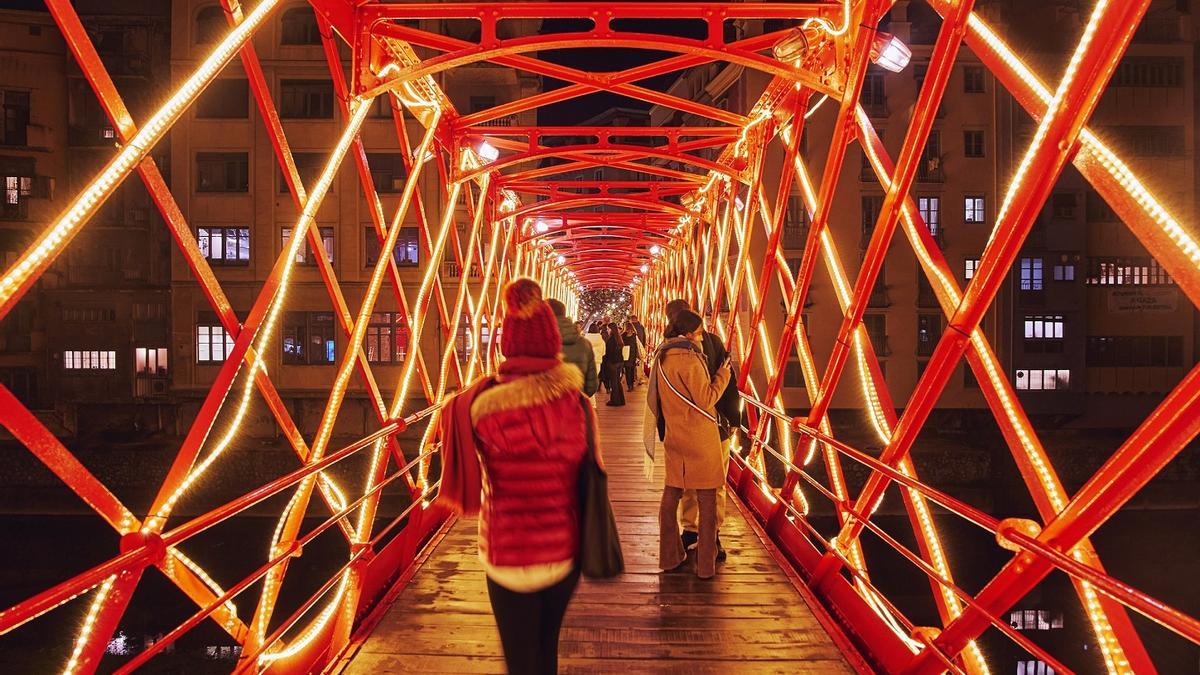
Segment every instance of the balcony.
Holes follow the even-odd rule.
[[[511,114],[505,116],[486,121],[473,126],[486,127],[490,127],[494,128],[499,127],[510,127],[517,126],[518,122],[517,114]]]
[[[443,277],[450,278],[461,278],[461,268],[457,262],[453,261],[447,261],[443,263]],[[468,278],[479,278],[481,273],[478,265],[472,265],[469,273]]]
[[[934,157],[923,158],[918,167],[917,178],[918,182],[932,183],[941,183],[945,181],[945,175],[942,166],[942,161],[939,155]]]
[[[140,399],[164,397],[169,393],[169,378],[164,375],[155,375],[140,373],[135,378],[135,387],[134,396]]]

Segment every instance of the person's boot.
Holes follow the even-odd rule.
[[[718,562],[725,562],[728,556],[726,551],[723,547],[720,539],[718,534],[716,542],[717,549],[716,560]]]
[[[684,530],[681,535],[682,543],[685,551],[693,548],[698,545],[699,536],[697,532]]]

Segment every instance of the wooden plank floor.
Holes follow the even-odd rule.
[[[682,571],[660,574],[657,565],[657,507],[661,492],[661,472],[653,485],[642,477],[641,420],[645,387],[638,387],[624,408],[599,407],[601,442],[610,477],[610,491],[625,551],[627,573],[613,581],[583,581],[570,607],[561,636],[560,673],[850,673],[852,669],[731,502],[721,537],[730,557],[711,581],[696,578],[690,562]],[[476,521],[464,519],[455,525],[342,671],[346,673],[504,673],[502,653],[487,597],[484,576],[476,551]]]

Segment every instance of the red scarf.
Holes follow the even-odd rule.
[[[470,413],[471,407],[477,395],[498,382],[517,377],[546,371],[562,363],[560,358],[510,357],[500,364],[498,376],[484,376],[444,403],[439,424],[442,458],[442,477],[438,498],[454,512],[464,515],[477,514],[481,506],[482,478],[478,449]]]

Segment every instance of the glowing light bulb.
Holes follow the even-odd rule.
[[[499,150],[488,142],[484,140],[478,149],[478,154],[485,160],[489,162],[494,161],[499,157]]]
[[[735,197],[734,203],[735,207],[738,211],[743,211],[745,207],[744,203],[740,197]]]
[[[873,45],[872,58],[875,64],[891,72],[899,72],[907,66],[911,59],[911,50],[898,38],[888,33],[878,32]]]
[[[656,256],[661,254],[662,250],[660,246],[654,243],[649,250],[651,254]]]
[[[546,233],[550,229],[550,225],[546,221],[538,220],[535,225],[535,228],[538,233]]]
[[[639,269],[641,273],[646,274],[649,270],[649,266],[646,264],[642,264]]]
[[[559,254],[557,257],[557,261],[560,265],[565,263],[566,259],[565,255]]]

